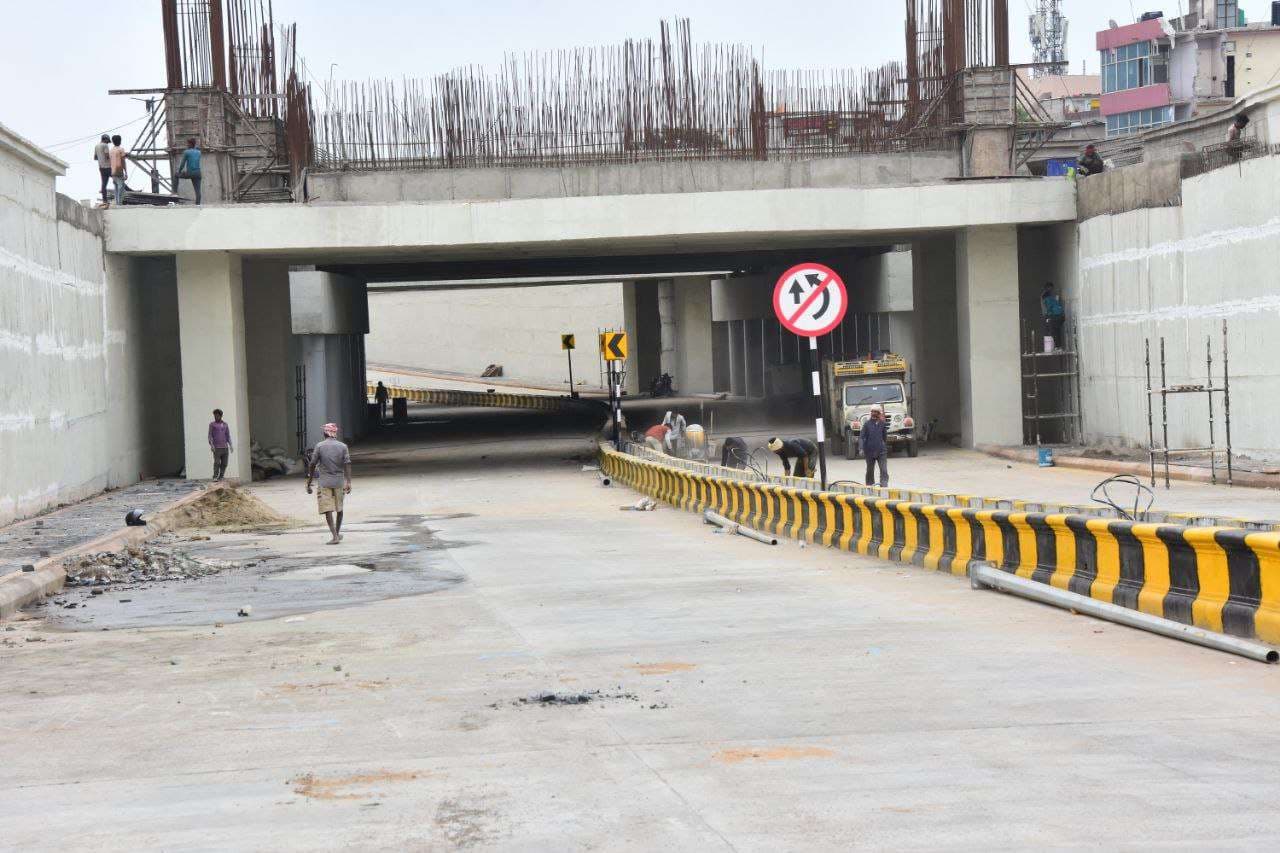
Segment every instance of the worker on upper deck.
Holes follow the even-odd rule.
[[[1098,153],[1095,145],[1090,144],[1085,147],[1084,154],[1077,160],[1077,171],[1080,176],[1085,176],[1102,173],[1106,168],[1105,163]]]

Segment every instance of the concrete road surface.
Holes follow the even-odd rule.
[[[637,495],[603,486],[574,459],[588,444],[571,430],[518,437],[511,420],[472,419],[452,439],[435,423],[425,449],[387,441],[357,451],[346,542],[330,548],[299,480],[255,485],[258,496],[311,525],[282,535],[215,534],[202,554],[256,547],[265,565],[342,564],[381,572],[378,554],[397,553],[393,572],[427,571],[459,579],[423,593],[314,610],[303,585],[289,617],[236,619],[237,599],[210,591],[209,615],[184,626],[156,611],[150,623],[112,630],[57,630],[37,616],[0,631],[0,843],[4,850],[518,850],[1101,849],[1275,849],[1280,843],[1280,670],[1036,605],[927,571],[788,542],[776,548],[715,534],[696,517],[666,507],[647,513],[618,511]],[[543,703],[545,693],[588,696],[585,704]]]

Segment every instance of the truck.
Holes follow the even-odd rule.
[[[843,444],[846,458],[851,460],[860,457],[859,434],[863,423],[869,419],[872,406],[877,404],[883,407],[888,424],[889,451],[904,449],[911,458],[918,455],[918,441],[914,418],[911,414],[907,362],[901,356],[886,352],[874,357],[849,361],[824,360],[822,374],[828,410],[825,414],[830,434]]]

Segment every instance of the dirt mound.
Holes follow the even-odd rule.
[[[255,496],[238,488],[227,488],[215,491],[202,498],[171,511],[163,513],[156,521],[168,530],[198,528],[252,527],[285,524],[290,521]]]
[[[238,564],[224,561],[196,559],[184,553],[146,545],[130,547],[120,552],[104,552],[69,558],[63,562],[66,573],[67,587],[193,579],[233,568],[238,568]]]

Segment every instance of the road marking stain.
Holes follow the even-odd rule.
[[[696,668],[696,664],[677,662],[658,662],[654,663],[629,665],[629,668],[634,670],[643,675],[660,675],[692,670]]]
[[[825,748],[815,747],[776,747],[756,749],[744,748],[723,750],[715,754],[714,758],[724,763],[735,764],[747,761],[768,761],[791,760],[810,758],[825,758],[834,756],[833,751]]]
[[[382,794],[375,791],[348,791],[352,788],[366,788],[380,783],[413,781],[428,774],[412,772],[395,772],[383,770],[371,773],[334,777],[320,777],[313,774],[304,774],[290,780],[287,784],[293,785],[294,793],[313,799],[332,800],[349,800],[368,799]]]
[[[327,692],[334,688],[341,688],[367,690],[371,691],[384,689],[390,685],[386,682],[363,680],[344,680],[310,683],[283,683],[267,690],[266,693],[293,694],[304,692]]]

